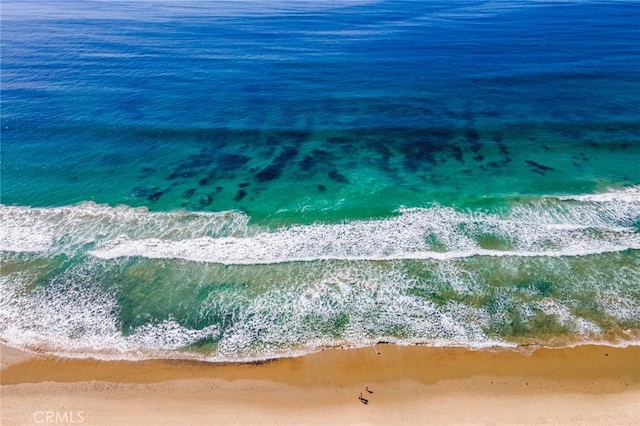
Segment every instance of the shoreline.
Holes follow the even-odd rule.
[[[460,424],[537,424],[549,422],[567,424],[634,424],[640,415],[640,346],[618,347],[591,345],[557,349],[538,349],[530,353],[507,349],[485,350],[380,344],[373,347],[354,349],[331,349],[299,357],[247,364],[213,364],[204,362],[169,360],[139,361],[107,361],[53,357],[24,353],[2,345],[2,424],[38,424],[40,412],[52,412],[78,423],[80,412],[84,424],[253,424],[257,423],[276,424]],[[362,392],[370,404],[362,404],[357,397]],[[375,393],[366,393],[367,384]],[[4,362],[8,353],[12,362]]]

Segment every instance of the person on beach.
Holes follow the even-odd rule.
[[[366,405],[369,401],[362,396],[362,393],[360,393],[358,398],[362,403]]]

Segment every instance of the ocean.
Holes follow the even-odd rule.
[[[187,358],[219,362],[244,362],[299,355],[333,347],[363,347],[382,342],[475,348],[565,346],[589,343],[626,346],[640,344],[640,5],[634,1],[472,1],[244,0],[240,1],[96,0],[3,1],[1,13],[1,68],[0,341],[13,347],[65,356],[113,359]]]

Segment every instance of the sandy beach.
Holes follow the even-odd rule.
[[[602,346],[584,346],[562,349],[539,349],[529,353],[514,350],[472,351],[461,348],[435,348],[412,346],[380,345],[361,349],[333,349],[301,357],[277,360],[260,364],[235,364],[221,365],[182,361],[150,361],[130,362],[64,359],[24,353],[2,346],[2,425],[47,424],[126,425],[149,424],[164,425],[239,424],[637,424],[640,414],[640,347],[617,348]],[[360,392],[370,403],[364,404],[358,398]]]

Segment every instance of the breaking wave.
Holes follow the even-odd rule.
[[[364,346],[382,342],[474,347],[515,346],[522,343],[569,344],[594,341],[609,344],[635,344],[640,314],[640,264],[637,251],[640,247],[640,191],[637,187],[604,194],[516,200],[494,211],[465,211],[439,205],[420,208],[400,208],[394,217],[329,224],[274,226],[253,223],[245,213],[151,212],[143,208],[112,207],[90,203],[54,208],[0,206],[2,261],[0,277],[0,339],[9,345],[67,355],[130,359],[157,358],[195,358],[216,361],[246,361],[305,353],[329,346]]]
[[[3,230],[0,242],[3,251],[18,252],[62,252],[85,251],[98,258],[139,257],[155,259],[182,259],[192,261],[228,264],[264,264],[296,261],[341,260],[448,259],[475,256],[579,256],[640,248],[640,234],[637,227],[640,222],[640,189],[635,187],[621,191],[587,196],[561,197],[548,197],[529,202],[521,202],[504,212],[493,213],[461,211],[437,205],[426,208],[403,208],[392,218],[365,220],[334,224],[296,225],[274,229],[249,224],[249,217],[241,212],[207,213],[173,212],[167,213],[152,213],[143,208],[112,207],[86,203],[75,206],[44,209],[4,206],[0,208]]]

